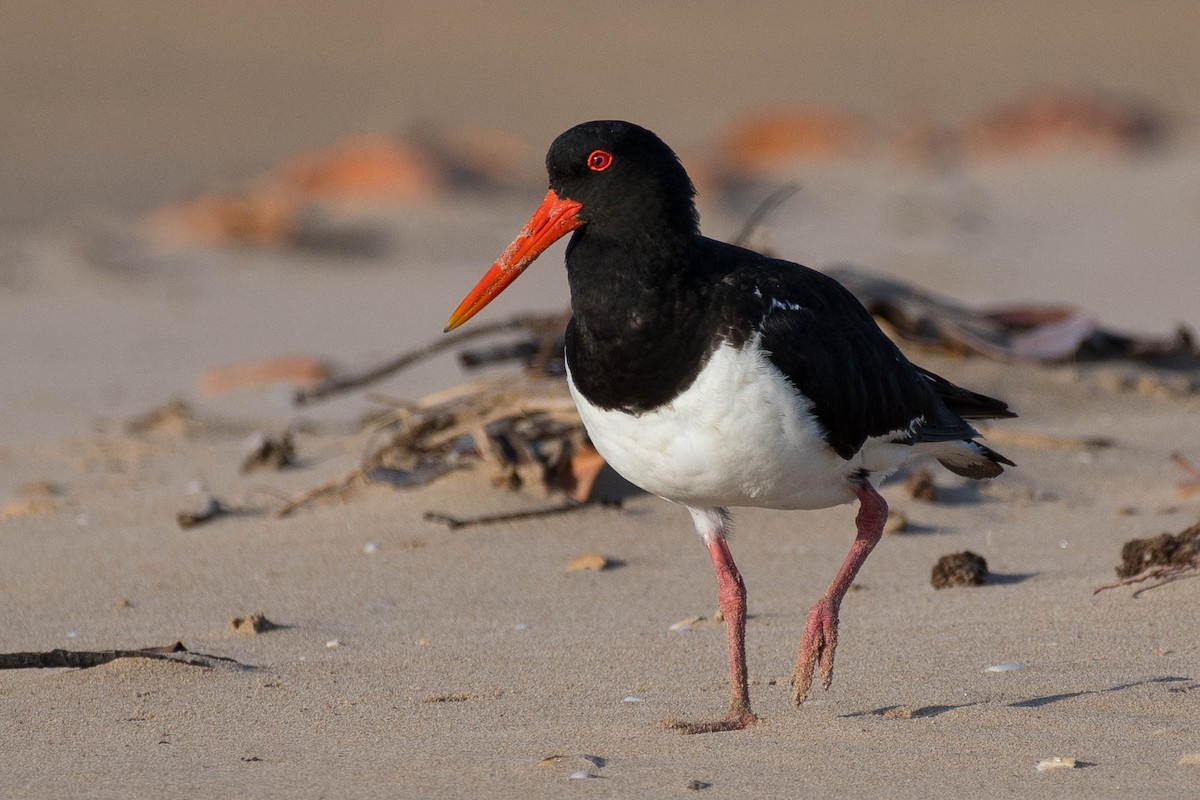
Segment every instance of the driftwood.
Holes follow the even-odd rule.
[[[849,265],[838,265],[825,271],[841,283],[877,318],[902,339],[958,353],[979,355],[1001,361],[1051,363],[1072,360],[1135,360],[1178,369],[1200,369],[1200,348],[1193,333],[1182,325],[1172,336],[1156,338],[1138,337],[1109,330],[1079,308],[1062,305],[1015,305],[984,310],[972,309],[906,283]]]
[[[561,505],[551,507],[496,514],[482,515],[474,517],[462,518],[440,512],[428,511],[423,515],[426,520],[443,523],[452,530],[470,526],[523,520],[548,516],[554,516],[577,511],[586,507],[582,503],[569,502]]]
[[[0,653],[0,669],[61,668],[73,668],[86,669],[124,658],[137,658],[168,661],[205,668],[213,668],[217,666],[232,666],[240,668],[249,667],[231,658],[189,651],[181,642],[167,646],[129,650],[76,651],[59,649],[37,652]]]

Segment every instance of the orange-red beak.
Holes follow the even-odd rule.
[[[576,215],[583,205],[573,200],[561,198],[551,189],[525,228],[453,312],[444,330],[448,332],[463,324],[494,299],[510,284],[547,248],[561,237],[584,224]]]

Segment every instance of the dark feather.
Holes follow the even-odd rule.
[[[919,373],[931,384],[940,398],[951,411],[965,419],[982,419],[1013,418],[1017,416],[1004,401],[974,392],[955,385],[943,378],[921,367],[915,366]]]

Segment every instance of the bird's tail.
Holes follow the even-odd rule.
[[[981,419],[1012,418],[1017,416],[1004,401],[960,387],[937,375],[918,366],[918,370],[931,385],[938,396],[950,410],[963,419]]]
[[[921,450],[933,456],[945,467],[953,473],[972,479],[994,478],[1004,471],[1003,465],[1016,466],[1014,462],[979,442],[969,439],[946,442],[924,443],[916,446]]]

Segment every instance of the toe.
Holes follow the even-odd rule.
[[[732,712],[719,720],[696,722],[688,722],[676,720],[667,720],[660,723],[660,727],[685,735],[693,735],[707,733],[727,732],[747,729],[756,725],[759,721],[755,715],[747,710],[743,712]]]

